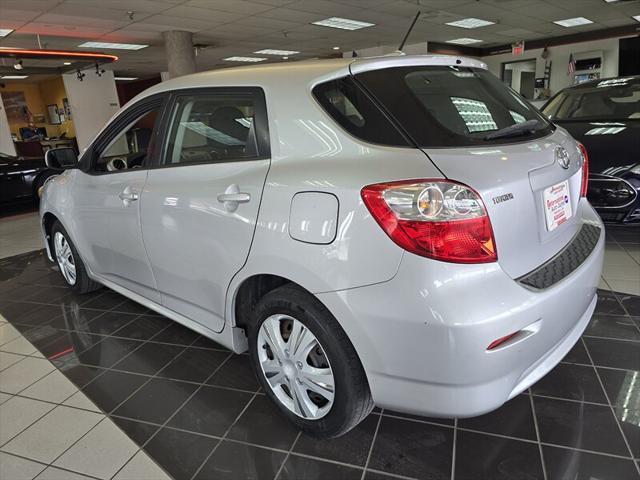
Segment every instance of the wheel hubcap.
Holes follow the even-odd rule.
[[[281,403],[291,411],[302,418],[316,420],[326,415],[333,405],[335,384],[332,369],[321,345],[315,335],[299,321],[287,315],[277,314],[269,317],[263,322],[258,333],[258,356],[262,371],[271,389]]]
[[[61,232],[56,232],[54,236],[54,244],[56,259],[61,272],[63,276],[69,285],[74,285],[76,282],[76,272],[75,261],[69,243]]]

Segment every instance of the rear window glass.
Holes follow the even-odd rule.
[[[353,136],[370,143],[381,144],[393,146],[408,146],[409,143],[362,89],[349,76],[318,85],[313,90],[314,96],[331,117]]]
[[[557,120],[613,120],[640,119],[640,82],[635,82],[623,79],[616,79],[612,80],[604,80],[590,87],[582,87],[562,92],[552,99],[543,111],[549,118]]]
[[[412,66],[370,71],[354,76],[382,104],[421,147],[453,147],[517,142],[546,135],[552,131],[552,125],[528,103],[489,72],[479,69],[450,66]],[[486,139],[487,134],[521,123],[534,120],[538,122],[532,134],[516,135]]]

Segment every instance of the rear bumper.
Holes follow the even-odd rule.
[[[506,275],[497,264],[461,265],[438,262],[405,253],[397,276],[390,282],[349,290],[317,295],[339,320],[353,343],[366,370],[373,398],[378,406],[406,412],[435,416],[460,417],[479,415],[496,408],[537,381],[556,365],[572,347],[585,329],[595,308],[597,287],[601,274],[604,249],[604,231],[603,227],[597,244],[583,263],[564,279],[545,290],[531,290]],[[583,222],[602,225],[594,210],[586,203],[581,210]],[[494,350],[486,351],[491,341],[514,332],[521,333]]]

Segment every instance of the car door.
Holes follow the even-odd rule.
[[[168,110],[165,134],[166,138],[158,167],[150,170],[142,196],[141,212],[144,243],[164,306],[206,326],[215,331],[221,331],[224,325],[224,307],[226,291],[233,276],[242,267],[248,255],[255,228],[263,188],[270,162],[268,129],[264,94],[259,88],[214,88],[184,91],[174,95]]]
[[[140,216],[140,196],[148,175],[148,168],[157,159],[156,139],[164,104],[165,96],[157,96],[142,101],[126,110],[102,133],[82,159],[83,171],[78,172],[74,185],[74,231],[83,256],[87,261],[92,271],[113,282],[158,303],[160,299],[142,240]]]

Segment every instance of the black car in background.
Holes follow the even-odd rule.
[[[0,153],[0,204],[5,205],[12,202],[37,198],[38,189],[43,185],[47,178],[60,172],[49,168],[45,164],[44,158],[40,157],[31,157],[23,158]]]
[[[605,222],[629,224],[634,223],[640,224],[640,76],[633,76],[590,81],[564,89],[549,100],[542,109],[543,113],[555,123],[563,127],[577,140],[585,145],[589,159],[589,170],[588,199]]]

